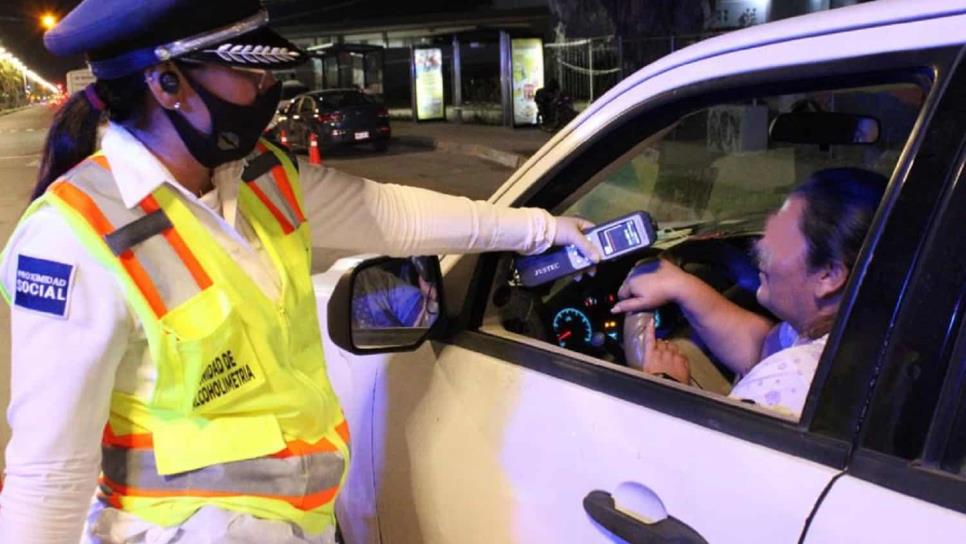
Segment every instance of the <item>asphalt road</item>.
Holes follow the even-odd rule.
[[[362,146],[324,151],[323,160],[329,166],[374,180],[422,187],[448,193],[482,199],[487,198],[511,173],[509,169],[472,157],[392,144],[387,152],[377,153],[368,146]],[[36,179],[47,129],[53,117],[53,111],[45,106],[35,106],[18,111],[0,115],[0,241],[5,244],[26,206]],[[0,304],[0,407],[4,414],[9,401],[10,368],[9,309],[6,304]],[[314,270],[323,270],[344,254],[315,249]],[[0,419],[0,452],[4,448],[9,438],[6,417]],[[4,465],[0,455],[0,469]]]
[[[388,151],[381,153],[374,152],[369,146],[360,145],[323,151],[323,161],[329,166],[378,181],[422,187],[442,192],[478,199],[487,199],[512,173],[512,169],[473,157],[400,145],[391,145]]]

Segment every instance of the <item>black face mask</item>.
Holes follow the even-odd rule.
[[[179,112],[165,109],[165,113],[171,121],[189,151],[196,160],[207,168],[213,168],[226,163],[244,158],[253,151],[258,139],[273,117],[281,97],[281,83],[277,82],[271,87],[258,95],[251,105],[243,106],[231,103],[216,96],[185,74],[192,87],[206,105],[211,117],[212,129],[210,134],[205,134],[198,130]]]

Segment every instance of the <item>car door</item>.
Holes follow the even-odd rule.
[[[940,194],[934,206],[921,207],[918,214],[906,215],[882,236],[896,238],[919,222],[928,234],[918,251],[904,246],[900,253],[917,254],[915,267],[907,279],[906,295],[898,307],[893,330],[889,335],[880,367],[874,369],[877,385],[863,425],[861,441],[846,472],[829,489],[808,529],[806,542],[962,542],[966,531],[966,319],[966,240],[962,237],[966,216],[966,179],[963,128],[966,124],[963,101],[966,96],[966,77],[961,68],[945,93],[944,103],[933,117],[913,175],[933,182],[917,187],[917,199],[923,192]],[[917,207],[912,199],[900,199],[899,205]],[[880,268],[870,274],[889,274]]]
[[[295,96],[289,103],[283,113],[282,118],[279,124],[279,129],[284,131],[286,141],[290,146],[298,142],[298,128],[300,117],[298,114],[300,101],[304,100],[302,96]]]
[[[866,329],[887,319],[888,313],[866,324],[853,322],[851,306],[838,317],[802,420],[792,419],[716,395],[639,374],[594,356],[557,346],[552,339],[509,324],[498,307],[509,255],[449,260],[447,277],[450,300],[465,301],[450,336],[415,352],[353,359],[353,376],[366,374],[371,380],[363,392],[355,392],[350,422],[365,443],[365,492],[378,503],[378,534],[384,542],[592,542],[613,539],[612,530],[642,531],[640,521],[670,520],[671,534],[715,542],[786,542],[798,540],[822,493],[845,468],[858,418],[848,409],[836,417],[833,408],[861,403],[868,395],[861,382],[832,400],[819,395],[846,370],[837,360],[852,355],[870,365],[878,359],[876,350],[852,354],[851,347],[883,339]],[[898,103],[908,99],[918,104],[888,148],[872,158],[893,177],[887,203],[899,196],[918,143],[913,123],[932,112],[954,50],[878,54],[776,67],[773,59],[807,50],[830,50],[857,37],[823,37],[732,53],[672,70],[630,90],[601,110],[556,145],[543,160],[556,162],[519,187],[506,187],[501,196],[518,205],[536,205],[560,212],[570,210],[611,212],[629,204],[634,181],[643,194],[676,193],[673,177],[695,164],[690,196],[723,206],[779,204],[789,182],[820,166],[865,163],[867,152],[831,157],[816,149],[773,150],[761,139],[774,105],[791,108],[797,96],[833,96],[832,103],[861,104],[869,93],[887,92]],[[777,171],[777,182],[736,193],[719,192],[701,176],[728,176]],[[670,161],[672,177],[648,176],[648,163],[656,156]],[[694,142],[697,155],[689,155],[688,146],[653,148],[672,133],[676,141]],[[888,32],[867,28],[858,43],[882,43]],[[863,263],[873,262],[880,239],[873,237],[863,253]],[[875,226],[881,228],[892,209],[887,206]],[[898,288],[880,297],[894,302],[900,295]],[[609,530],[597,522],[619,517]],[[620,512],[609,506],[607,493],[616,499]],[[593,520],[587,511],[605,512]],[[857,294],[860,279],[848,291]]]

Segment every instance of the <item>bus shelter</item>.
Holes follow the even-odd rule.
[[[308,47],[309,54],[316,60],[316,69],[322,89],[357,88],[369,94],[382,96],[383,92],[384,62],[384,47],[376,45],[337,43],[330,43]]]

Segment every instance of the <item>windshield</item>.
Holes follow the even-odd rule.
[[[336,109],[351,106],[355,106],[374,103],[372,99],[360,92],[356,91],[327,91],[329,92],[320,93],[313,95],[319,103],[319,108],[332,109]]]
[[[910,84],[893,85],[777,96],[741,103],[718,105],[687,115],[641,143],[595,176],[565,206],[567,215],[577,215],[599,222],[637,210],[647,210],[662,228],[679,228],[711,223],[735,230],[743,230],[762,223],[767,215],[779,207],[792,187],[812,172],[829,167],[855,166],[870,169],[890,176],[918,114],[924,95],[918,86]],[[770,138],[770,129],[779,114],[802,111],[852,114],[875,118],[881,125],[877,142],[859,145],[830,145],[778,142]]]

